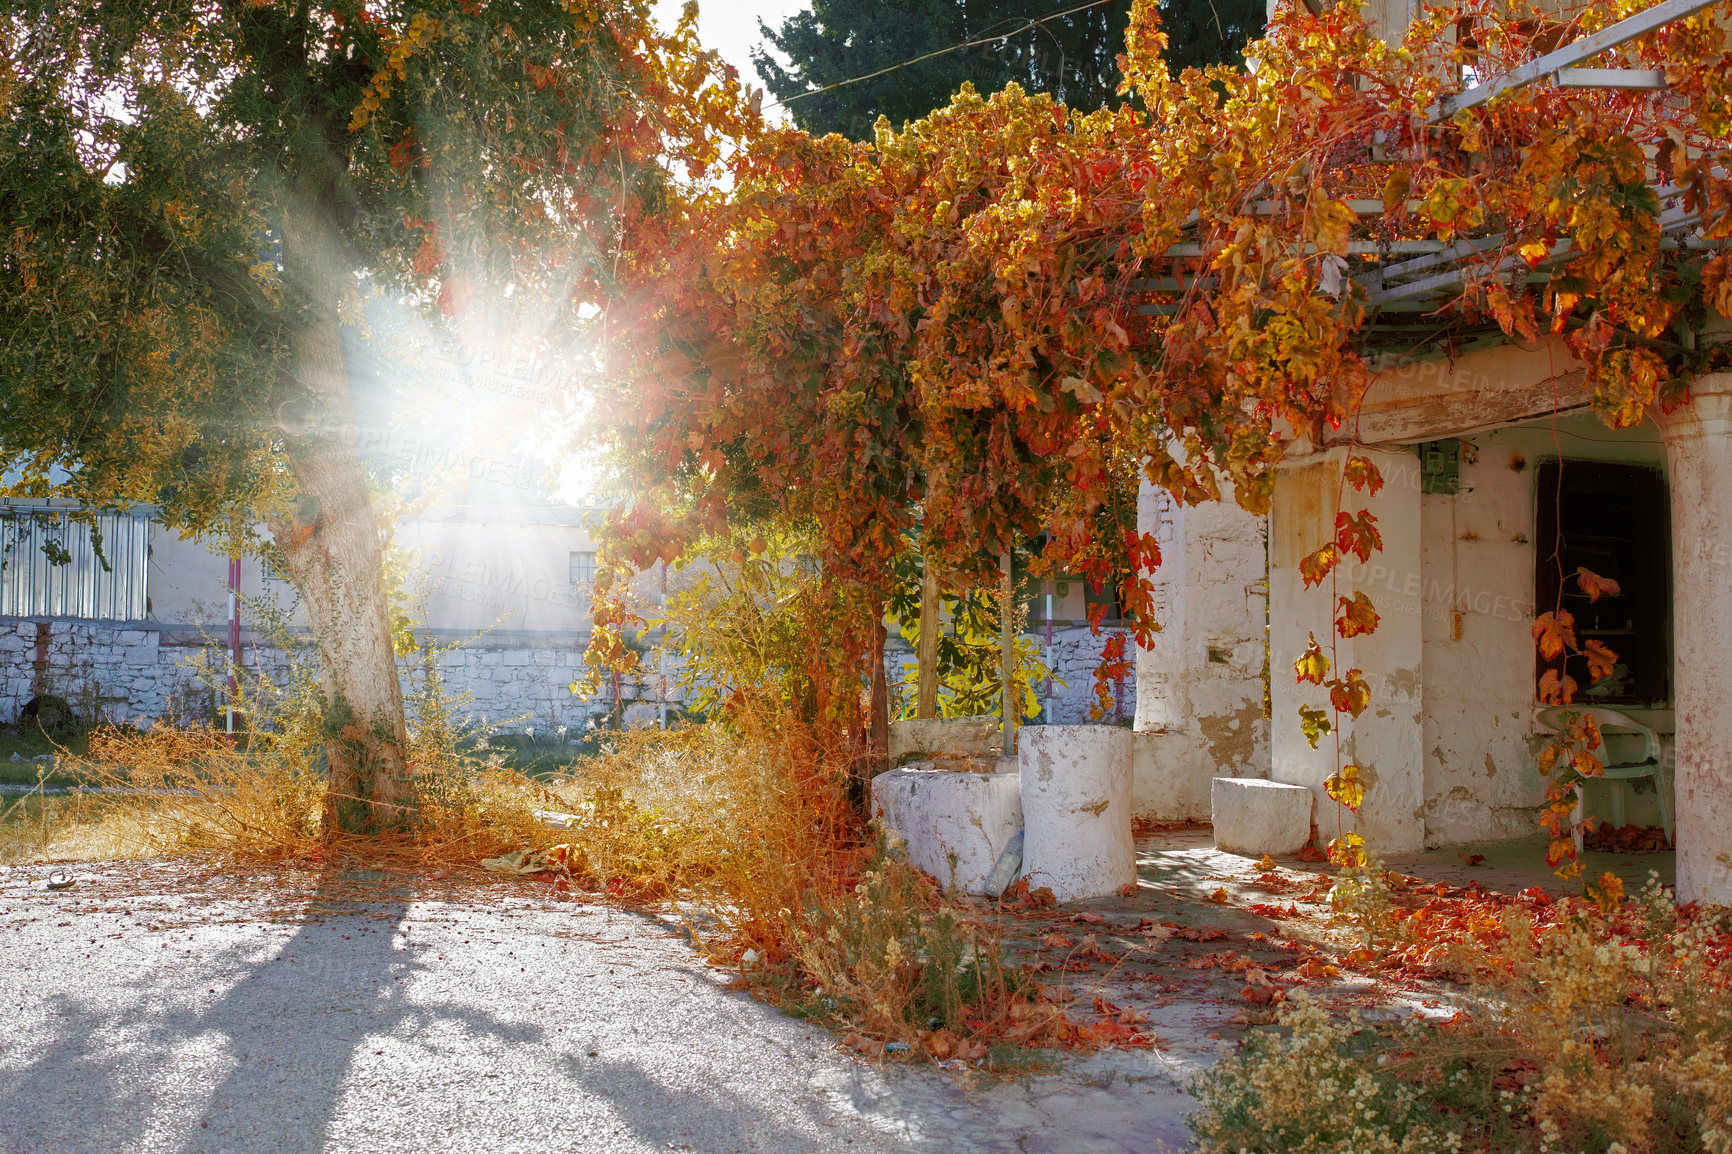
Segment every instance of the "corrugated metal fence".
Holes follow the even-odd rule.
[[[97,517],[107,569],[99,560],[87,525],[72,521],[67,511],[0,504],[0,616],[73,618],[122,621],[143,620],[147,612],[146,587],[149,551],[149,518],[133,514],[107,514]],[[51,545],[71,556],[65,564],[54,564],[44,548]]]

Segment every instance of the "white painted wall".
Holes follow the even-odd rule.
[[[1213,776],[1267,776],[1269,724],[1264,714],[1266,559],[1264,518],[1244,512],[1229,496],[1219,502],[1185,508],[1145,481],[1139,491],[1138,530],[1157,536],[1163,561],[1152,577],[1156,617],[1162,627],[1151,648],[1135,650],[1136,682],[1133,807],[1137,814],[1163,820],[1208,817]]]
[[[1540,461],[1558,458],[1664,466],[1664,448],[1654,426],[1612,431],[1590,413],[1579,412],[1467,435],[1457,495],[1422,494],[1418,456],[1411,450],[1363,450],[1377,462],[1386,482],[1382,494],[1369,501],[1348,489],[1348,508],[1369,507],[1378,515],[1385,548],[1363,564],[1352,558],[1338,570],[1339,593],[1366,592],[1382,618],[1376,634],[1339,642],[1340,667],[1361,667],[1373,690],[1372,708],[1341,730],[1341,761],[1370,768],[1368,798],[1359,830],[1384,854],[1474,841],[1535,836],[1546,787],[1533,758],[1544,737],[1536,732],[1534,617],[1536,478]],[[1273,723],[1271,777],[1317,789],[1320,832],[1331,837],[1335,804],[1322,793],[1322,783],[1337,765],[1332,737],[1311,751],[1298,729],[1298,705],[1324,706],[1324,691],[1294,682],[1293,665],[1313,631],[1327,649],[1331,618],[1327,588],[1303,590],[1298,560],[1330,537],[1343,449],[1290,464],[1277,481],[1271,524],[1271,628]],[[1660,732],[1668,763],[1671,753],[1672,710],[1630,708],[1628,712]],[[1654,793],[1629,792],[1627,818],[1638,824],[1660,824]],[[1610,783],[1588,784],[1588,812],[1607,814]]]

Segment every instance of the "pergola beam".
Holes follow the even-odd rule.
[[[1503,92],[1533,83],[1545,77],[1558,74],[1602,53],[1711,6],[1716,0],[1664,0],[1654,6],[1456,95],[1446,97],[1427,111],[1428,123],[1437,124],[1450,119],[1459,111],[1484,104]]]

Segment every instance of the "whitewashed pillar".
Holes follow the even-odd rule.
[[[1361,765],[1370,788],[1358,817],[1342,816],[1345,829],[1357,829],[1380,855],[1416,852],[1424,848],[1423,803],[1421,492],[1415,455],[1367,448],[1353,451],[1373,461],[1385,480],[1378,496],[1364,495],[1340,483],[1346,452],[1338,450],[1281,470],[1276,479],[1270,527],[1271,780],[1310,787],[1317,796],[1317,823],[1325,840],[1335,835],[1338,819],[1335,803],[1325,795],[1325,781],[1337,766],[1337,741],[1342,763]],[[1326,689],[1296,682],[1294,664],[1313,636],[1330,653],[1335,607],[1331,594],[1349,597],[1364,591],[1382,619],[1375,633],[1336,641],[1334,676],[1358,667],[1371,690],[1371,706],[1358,718],[1330,713]],[[1334,538],[1336,515],[1343,502],[1350,514],[1366,508],[1376,515],[1384,547],[1364,562],[1350,555],[1337,568],[1334,581],[1306,589],[1299,566],[1305,556]],[[1313,750],[1301,733],[1298,709],[1302,706],[1323,709],[1341,732],[1324,736]]]
[[[1674,613],[1674,693],[1676,724],[1676,889],[1679,900],[1732,905],[1732,373],[1702,376],[1692,385],[1692,402],[1669,415],[1656,415],[1667,446],[1672,517]]]

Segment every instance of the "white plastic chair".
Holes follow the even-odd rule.
[[[1612,762],[1608,756],[1610,742],[1605,740],[1595,753],[1605,764],[1600,778],[1611,783],[1611,822],[1613,829],[1622,828],[1625,823],[1625,782],[1649,777],[1653,779],[1660,809],[1662,826],[1669,846],[1674,844],[1674,817],[1670,785],[1662,766],[1659,739],[1653,730],[1620,711],[1602,707],[1570,705],[1549,707],[1540,711],[1535,720],[1555,732],[1562,732],[1561,716],[1566,713],[1591,716],[1604,738],[1619,735],[1635,735],[1643,738],[1643,749],[1638,761]],[[1582,851],[1583,790],[1578,784],[1572,820],[1575,846],[1578,856]]]

